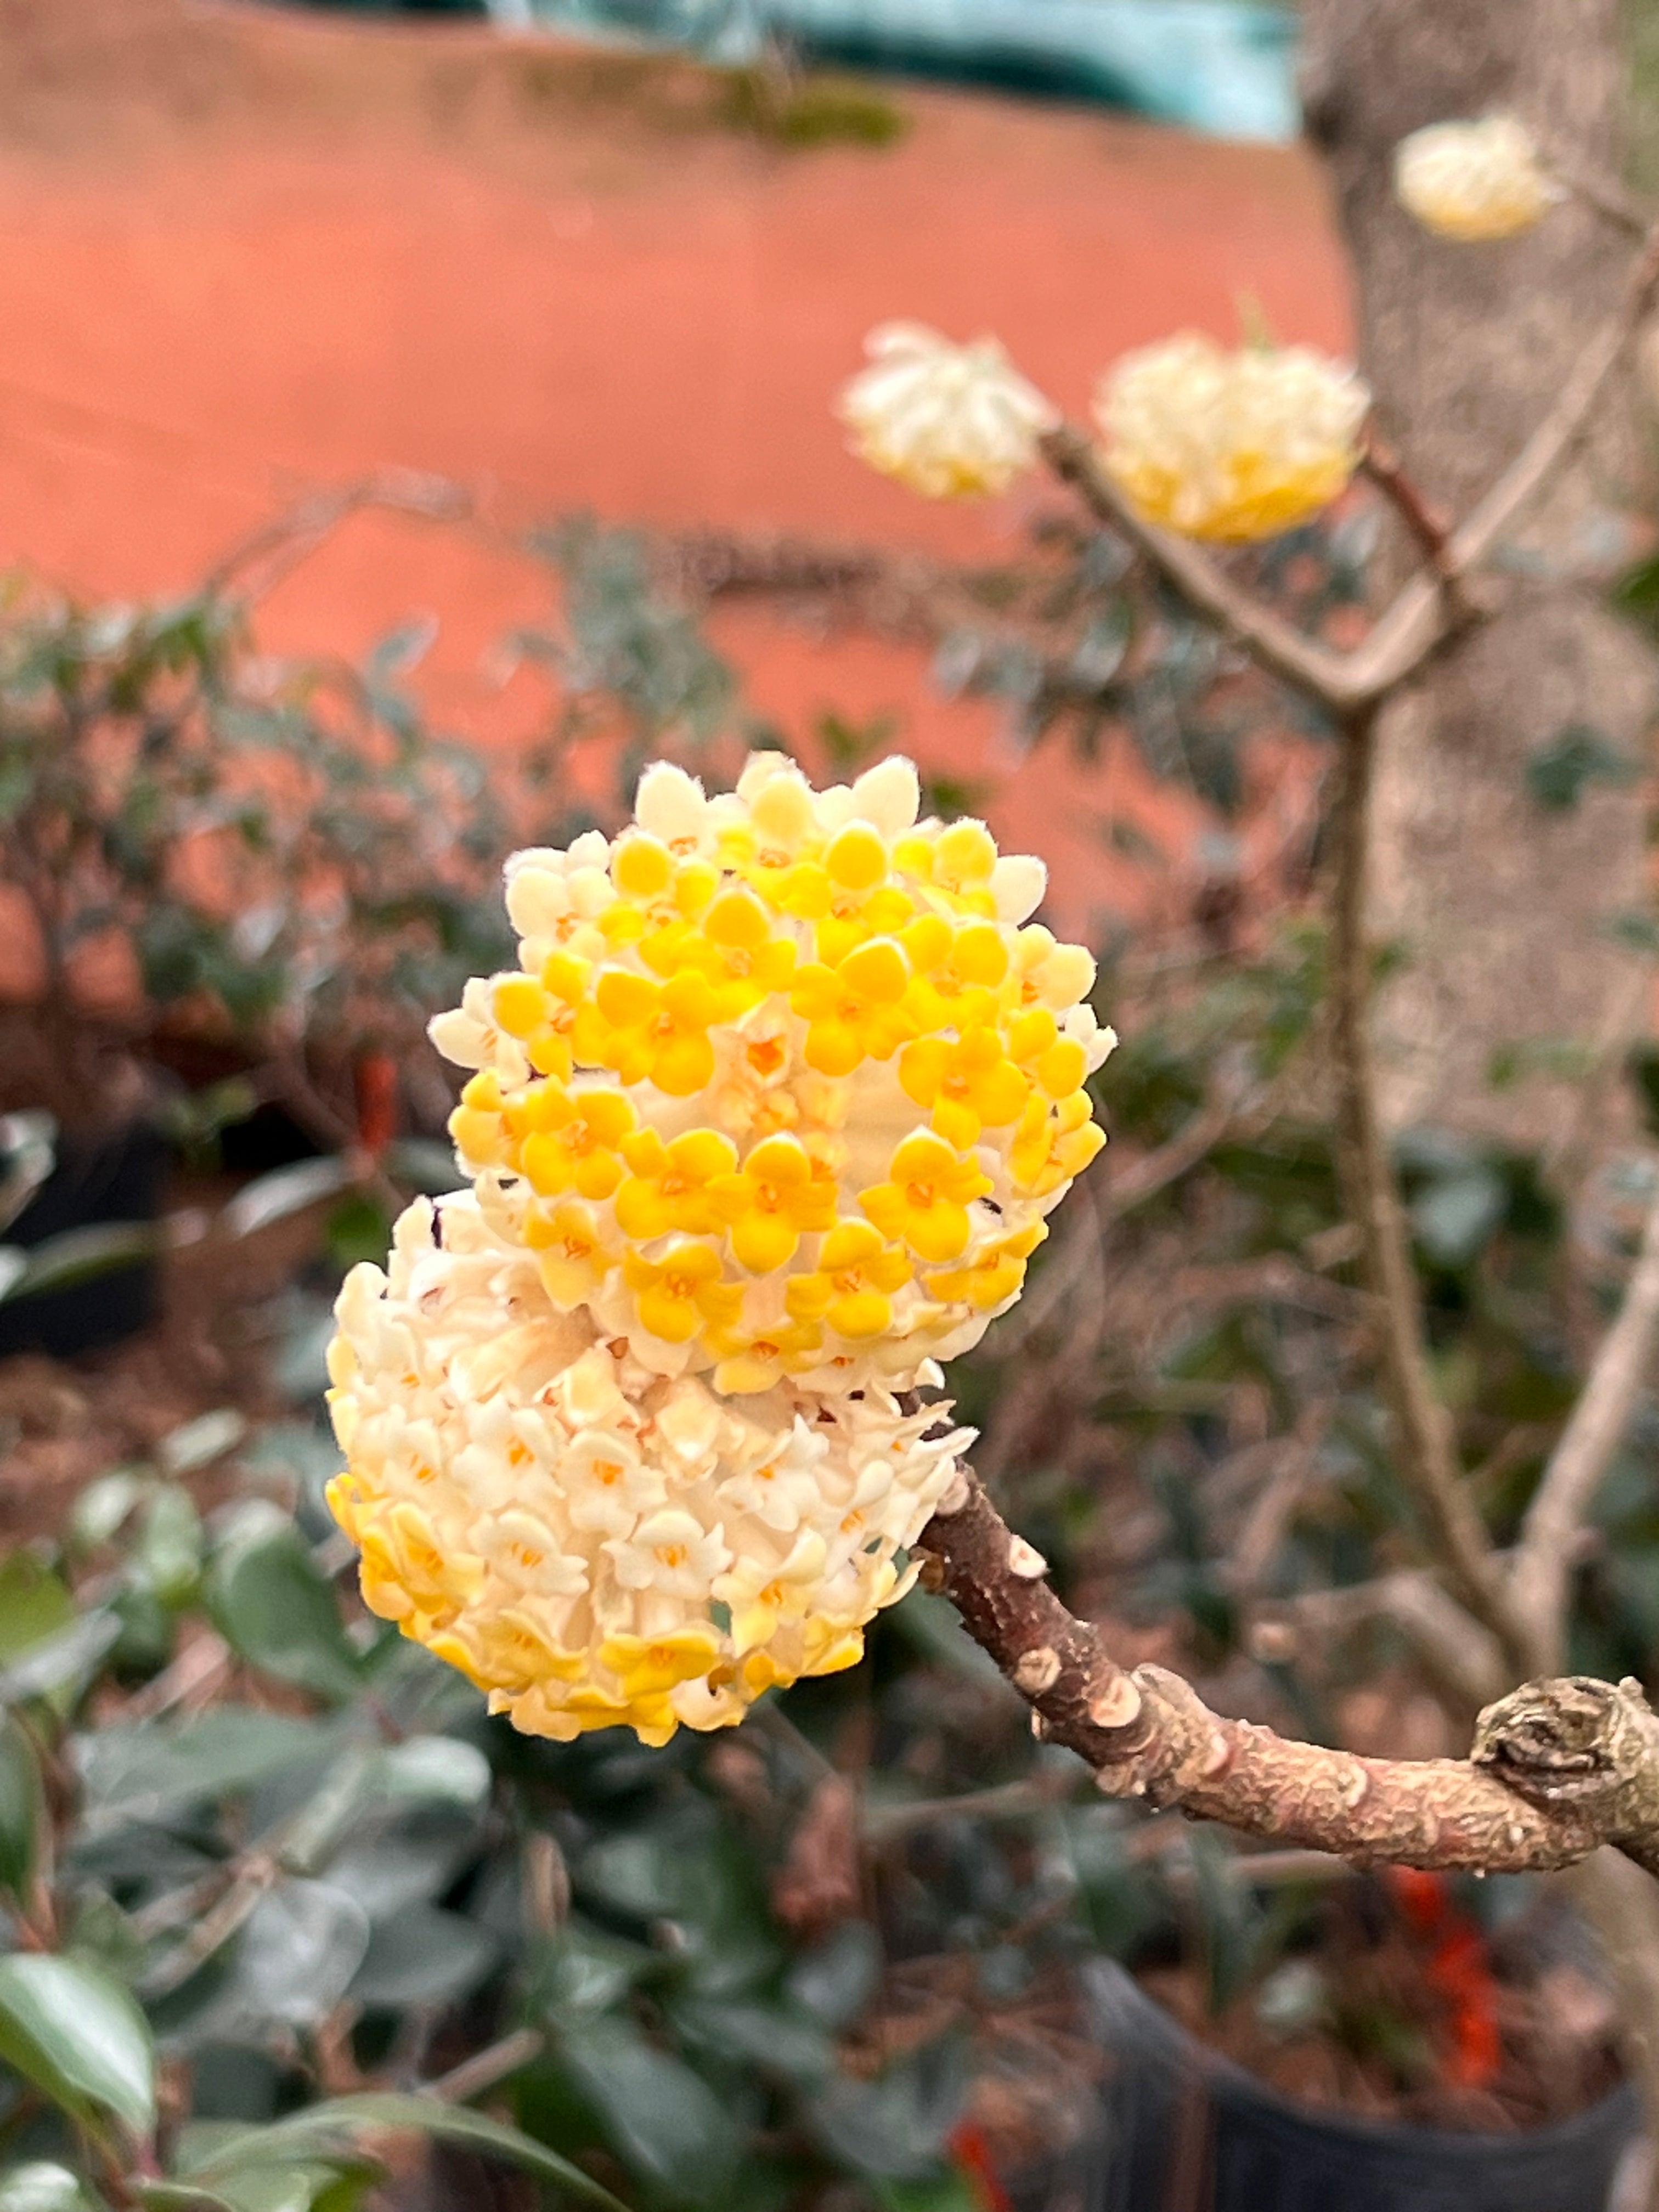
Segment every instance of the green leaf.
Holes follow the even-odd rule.
[[[199,1415],[167,1434],[156,1448],[155,1457],[167,1474],[173,1479],[205,1468],[235,1448],[248,1433],[247,1418],[232,1407],[221,1407]]]
[[[343,1157],[333,1156],[299,1162],[275,1170],[245,1186],[221,1211],[218,1224],[228,1236],[246,1237],[337,1194],[349,1186],[353,1170]]]
[[[0,1892],[22,1902],[29,1888],[38,1861],[46,1815],[45,1795],[38,1758],[31,1739],[14,1717],[0,1715]]]
[[[935,2176],[908,2181],[876,2180],[873,2185],[874,2197],[882,2212],[983,2212],[984,2196],[968,2176],[954,2169],[946,2169]]]
[[[381,2177],[378,2169],[371,2166],[310,2160],[263,2171],[252,2170],[239,2174],[223,2185],[223,2201],[232,2212],[355,2212],[369,2188]]]
[[[70,1626],[76,1618],[75,1601],[63,1582],[31,1552],[18,1549],[0,1564],[0,1666],[6,1664]]]
[[[418,2132],[492,2154],[610,2212],[629,2212],[617,2198],[573,2164],[514,2127],[467,2109],[416,2094],[370,2094],[343,2098],[310,2107],[281,2121],[241,2131],[218,2142],[190,2177],[211,2187],[231,2184],[235,2176],[291,2160],[295,2152],[368,2132]]]
[[[143,1583],[163,1606],[176,1611],[189,1602],[198,1585],[203,1551],[203,1532],[200,1515],[188,1491],[171,1482],[155,1491],[146,1509],[133,1558],[134,1565]]]
[[[799,1955],[790,1970],[786,1987],[796,2004],[832,2032],[842,2033],[857,2021],[880,1984],[884,1960],[879,1934],[866,1922],[851,1921],[842,1923],[813,1948]]]
[[[573,1917],[543,1948],[534,1962],[532,2004],[554,2023],[610,2010],[637,1984],[661,1967],[661,1955],[598,1929],[579,1917]]]
[[[458,1167],[453,1148],[431,1139],[407,1138],[397,1140],[388,1148],[384,1163],[388,1174],[400,1184],[436,1197],[465,1187],[467,1180]]]
[[[809,2082],[823,2081],[835,2070],[831,2044],[821,2026],[787,2006],[754,2001],[687,1997],[670,2006],[674,2030],[694,2051],[720,2060],[736,2061],[769,2078],[781,2077]]]
[[[384,1261],[391,1243],[392,1225],[388,1215],[368,1194],[360,1191],[350,1193],[331,1212],[325,1232],[329,1256],[336,1267],[343,1272],[364,1260],[377,1264]]]
[[[458,1998],[477,1985],[495,1967],[501,1955],[499,1944],[488,1932],[462,1915],[426,1903],[414,1903],[373,1929],[366,1952],[346,1995],[349,2000],[367,2007],[387,2009],[441,2005]]]
[[[98,1607],[73,1620],[60,1632],[40,1642],[0,1669],[0,1706],[36,1698],[47,1698],[60,1713],[66,1713],[80,1687],[122,1635],[122,1622],[112,1607]]]
[[[558,2063],[575,2084],[617,2155],[638,2175],[693,2205],[720,2205],[736,2174],[745,2140],[733,2115],[704,2081],[680,2061],[653,2046],[626,2019],[607,2018],[586,2021],[558,2051]]]
[[[140,2183],[137,2199],[145,2212],[235,2212],[224,2197],[183,2183],[165,2181]]]
[[[134,1468],[125,1468],[112,1471],[87,1486],[76,1498],[68,1522],[68,1538],[75,1551],[82,1553],[94,1551],[113,1540],[147,1489],[144,1478]]]
[[[1530,756],[1526,772],[1528,789],[1535,804],[1547,812],[1568,812],[1577,807],[1587,785],[1594,781],[1626,785],[1636,775],[1635,764],[1601,732],[1587,725],[1571,723]]]
[[[155,2057],[149,2027],[126,1992],[107,1978],[71,1958],[40,1954],[18,1954],[0,1959],[0,2058],[74,2118],[92,2125],[113,2117],[140,2139],[149,2139],[155,2124]]]
[[[239,1656],[260,1670],[333,1702],[350,1699],[362,1688],[364,1677],[362,1662],[346,1634],[337,1593],[314,1565],[308,1546],[292,1523],[258,1528],[221,1554],[210,1579],[209,1608],[215,1623]]]
[[[815,2130],[828,2149],[855,2171],[873,2178],[902,2180],[928,2179],[936,2169],[945,2142],[959,2118],[969,2086],[965,2053],[957,2039],[946,2039],[918,2050],[868,2083],[838,2075],[813,2101],[810,2116]]]
[[[199,1801],[242,1792],[272,1772],[316,1755],[319,1746],[315,1723],[227,1704],[172,1728],[155,1723],[118,1725],[80,1735],[74,1747],[84,1788],[86,1826],[94,1834],[126,1823],[154,1821]]]
[[[234,1977],[212,2015],[215,2034],[264,2042],[273,2023],[293,2028],[316,2026],[339,2003],[366,1950],[370,1933],[366,1914],[354,1899],[325,1881],[291,1877],[280,1882],[258,1900],[241,1932],[236,1950]]]
[[[92,2201],[84,2192],[76,2177],[68,2168],[44,2160],[0,2170],[0,2212],[93,2212]]]
[[[163,1232],[158,1223],[111,1221],[67,1231],[42,1243],[28,1254],[25,1266],[0,1288],[0,1299],[19,1299],[70,1288],[155,1257],[161,1248]]]

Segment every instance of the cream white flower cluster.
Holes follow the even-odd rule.
[[[1017,1297],[1049,1212],[1102,1143],[1085,1085],[1114,1042],[1087,1007],[1093,961],[1030,920],[1046,884],[1040,862],[1001,855],[981,823],[921,820],[915,770],[897,758],[821,793],[781,755],[751,757],[734,793],[711,798],[678,767],[648,769],[624,832],[515,856],[507,884],[520,966],[468,986],[462,1007],[432,1025],[440,1048],[472,1071],[450,1127],[474,1190],[443,1206],[440,1251],[423,1209],[404,1217],[392,1281],[360,1268],[342,1296],[333,1406],[349,1463],[335,1509],[362,1547],[368,1602],[473,1674],[522,1725],[558,1735],[627,1718],[654,1739],[675,1723],[721,1726],[769,1684],[850,1662],[863,1624],[904,1586],[897,1554],[921,1528],[965,1438],[930,1444],[896,1395],[927,1384]],[[542,1501],[522,1586],[537,1605],[508,1604],[489,1527],[533,1483]],[[622,1489],[594,1546],[581,1549],[588,1432],[603,1429]],[[539,1624],[520,1672],[501,1656],[523,1618]],[[653,1654],[637,1676],[617,1661],[631,1637]],[[570,1396],[576,1375],[606,1377],[611,1397]],[[387,1441],[427,1424],[401,1458]],[[697,1433],[695,1469],[674,1438]]]
[[[1346,489],[1359,459],[1358,435],[1371,399],[1352,369],[1304,347],[1249,347],[1234,352],[1190,332],[1124,356],[1102,380],[1095,398],[1104,465],[1140,515],[1187,536],[1238,543],[1270,537],[1308,520]],[[1059,423],[1057,410],[1016,371],[994,340],[958,348],[918,325],[882,325],[866,340],[872,362],[844,388],[838,407],[862,459],[927,496],[1000,490],[1036,461],[1039,434]]]
[[[1096,394],[1095,414],[1104,441],[1103,465],[1141,515],[1188,536],[1232,543],[1266,538],[1306,521],[1343,491],[1358,462],[1358,434],[1371,403],[1368,390],[1350,368],[1304,347],[1249,347],[1230,351],[1203,335],[1188,333],[1125,356],[1103,379]]]
[[[862,1654],[862,1624],[908,1589],[916,1569],[902,1559],[945,1490],[969,1436],[938,1425],[936,1407],[906,1414],[884,1390],[825,1400],[782,1387],[738,1401],[722,1398],[700,1379],[654,1375],[581,1310],[562,1313],[545,1293],[534,1255],[496,1233],[471,1193],[443,1202],[440,1248],[430,1202],[420,1200],[400,1218],[387,1275],[359,1266],[343,1290],[331,1360],[335,1421],[349,1467],[330,1487],[332,1510],[362,1552],[362,1585],[369,1606],[466,1674],[522,1730],[567,1741],[585,1729],[628,1723],[649,1743],[665,1742],[681,1723],[704,1730],[734,1722],[770,1686],[854,1665]]]
[[[875,328],[865,341],[871,364],[851,380],[842,393],[839,412],[854,434],[854,448],[872,468],[900,479],[927,497],[1000,494],[1035,464],[1037,436],[1059,419],[1050,403],[1014,368],[999,343],[988,337],[957,346],[923,325],[895,322]]]
[[[1403,139],[1395,151],[1395,194],[1403,206],[1429,230],[1454,240],[1477,242],[1505,239],[1530,230],[1566,192],[1550,174],[1526,125],[1513,115],[1494,114],[1476,121],[1449,121],[1422,128]]]

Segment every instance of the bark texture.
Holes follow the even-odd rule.
[[[1640,968],[1607,938],[1609,919],[1644,902],[1642,800],[1635,789],[1594,783],[1573,811],[1547,812],[1528,791],[1528,760],[1577,724],[1635,758],[1642,755],[1653,692],[1650,657],[1636,636],[1599,603],[1612,518],[1632,503],[1640,453],[1633,378],[1624,373],[1602,398],[1590,435],[1510,536],[1498,565],[1507,574],[1504,611],[1441,653],[1383,714],[1374,814],[1372,932],[1404,949],[1408,963],[1382,995],[1376,1039],[1384,1118],[1393,1127],[1428,1121],[1528,1146],[1559,1141],[1574,1088],[1539,1077],[1495,1091],[1492,1060],[1518,1045],[1574,1041],[1613,1066],[1647,1019]],[[1497,477],[1548,408],[1590,329],[1614,304],[1632,252],[1628,237],[1577,201],[1519,240],[1474,246],[1430,236],[1392,197],[1391,152],[1403,134],[1431,121],[1510,107],[1580,167],[1616,173],[1623,63],[1615,0],[1308,0],[1304,85],[1310,130],[1328,160],[1356,274],[1360,356],[1387,438],[1431,502],[1462,514]],[[1413,556],[1401,532],[1382,556],[1378,592],[1389,594]]]

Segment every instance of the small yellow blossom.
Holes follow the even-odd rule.
[[[1188,333],[1123,356],[1102,381],[1094,409],[1104,441],[1103,465],[1145,519],[1194,538],[1235,543],[1269,538],[1308,520],[1344,491],[1358,464],[1359,432],[1370,404],[1369,391],[1350,369],[1305,347],[1249,347],[1229,352],[1207,337]]]
[[[983,1311],[999,1310],[1018,1294],[1023,1284],[1030,1255],[1048,1234],[1046,1224],[1039,1222],[1024,1231],[985,1248],[968,1266],[933,1273],[925,1279],[931,1295],[948,1304],[963,1300]]]
[[[620,1149],[631,1173],[615,1193],[617,1224],[629,1238],[645,1243],[673,1231],[693,1235],[714,1233],[721,1224],[714,1197],[715,1186],[731,1176],[737,1166],[737,1150],[732,1139],[719,1131],[696,1128],[665,1143],[654,1128],[646,1128],[623,1138]]]
[[[671,1344],[682,1344],[695,1337],[708,1322],[726,1324],[735,1318],[742,1300],[741,1286],[723,1281],[722,1261],[709,1244],[686,1240],[672,1244],[659,1261],[653,1261],[631,1250],[624,1261],[625,1279],[635,1293],[640,1322],[652,1334]]]
[[[912,1266],[899,1245],[887,1243],[879,1230],[867,1221],[848,1219],[837,1224],[822,1244],[817,1269],[791,1279],[786,1290],[788,1311],[801,1322],[824,1321],[842,1338],[858,1344],[879,1335],[891,1327],[893,1294],[910,1282]]]
[[[534,1207],[525,1218],[523,1232],[527,1247],[538,1255],[541,1282],[555,1304],[566,1312],[590,1299],[603,1285],[609,1270],[620,1261],[620,1247],[607,1242],[594,1208],[580,1201],[567,1201],[551,1208]]]
[[[973,1159],[962,1158],[954,1146],[933,1132],[920,1131],[907,1138],[893,1152],[890,1180],[862,1191],[859,1202],[882,1235],[907,1244],[923,1259],[937,1262],[958,1258],[969,1245],[971,1226],[967,1206],[993,1188],[992,1182]]]
[[[732,1251],[740,1265],[756,1273],[771,1273],[785,1267],[795,1256],[802,1234],[830,1229],[836,1218],[837,1187],[834,1175],[822,1172],[799,1138],[781,1133],[766,1138],[751,1151],[740,1174],[726,1173],[708,1189],[712,1207],[730,1225]]]
[[[803,1054],[808,1066],[830,1077],[851,1074],[865,1059],[888,1060],[908,1030],[901,1007],[911,975],[902,946],[885,937],[854,946],[836,967],[811,963],[797,971],[791,994],[792,1009],[808,1021]]]
[[[550,1079],[531,1093],[526,1101],[526,1131],[519,1149],[519,1164],[525,1178],[540,1196],[555,1196],[574,1188],[586,1200],[611,1198],[623,1180],[625,1166],[617,1149],[634,1126],[635,1114],[628,1101],[613,1092],[593,1088],[569,1094]]]
[[[936,1036],[918,1040],[905,1048],[899,1060],[899,1079],[907,1094],[921,1106],[932,1109],[933,1129],[951,1145],[963,1149],[975,1145],[983,1127],[1003,1126],[1018,1121],[1031,1093],[1030,1082],[1006,1055],[1003,1039],[993,1028],[971,1028],[953,1044]]]
[[[1429,230],[1456,240],[1479,242],[1505,239],[1530,230],[1566,192],[1548,173],[1529,130],[1513,115],[1494,114],[1476,121],[1449,121],[1426,126],[1401,139],[1395,152],[1395,189],[1401,204]]]
[[[837,411],[851,430],[853,448],[871,466],[930,498],[1000,493],[1036,463],[1037,436],[1058,420],[1051,404],[1015,369],[994,338],[957,346],[922,325],[892,323],[874,329],[865,341],[870,365],[852,379],[842,393]]]

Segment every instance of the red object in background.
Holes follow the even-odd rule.
[[[1496,2012],[1496,1990],[1483,1933],[1476,1923],[1455,1905],[1445,1875],[1400,1867],[1390,1871],[1395,1899],[1407,1922],[1430,1946],[1427,1975],[1431,1986],[1446,2000],[1449,2013],[1452,2046],[1445,2064],[1446,2079],[1459,2087],[1481,2087],[1489,2084],[1498,2071],[1502,2054]]]
[[[361,1054],[355,1066],[354,1079],[359,1139],[366,1150],[378,1161],[398,1133],[398,1083],[397,1064],[389,1053],[370,1050]]]
[[[949,2138],[948,2147],[953,2166],[969,2183],[983,2212],[1014,2212],[1012,2203],[996,2172],[982,2130],[970,2121],[963,2121]]]

